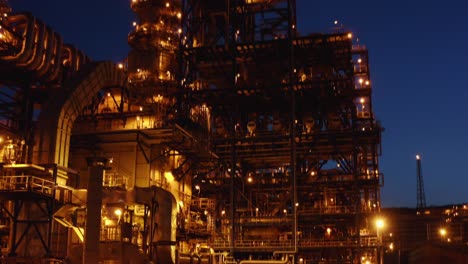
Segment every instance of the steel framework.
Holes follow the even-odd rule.
[[[384,182],[378,163],[382,128],[373,114],[368,52],[365,46],[354,43],[352,33],[340,30],[325,34],[299,35],[296,22],[296,0],[184,0],[180,1],[132,0],[130,6],[139,18],[128,40],[132,50],[123,64],[93,62],[74,47],[63,44],[59,36],[30,14],[8,12],[1,20],[0,69],[12,73],[1,79],[0,113],[2,130],[12,143],[2,143],[3,176],[1,183],[3,222],[9,222],[1,236],[10,240],[6,247],[10,255],[15,255],[23,236],[16,236],[19,223],[28,222],[21,232],[26,233],[42,219],[50,231],[39,234],[47,256],[62,259],[70,256],[72,263],[81,263],[80,249],[87,220],[80,219],[84,212],[91,175],[86,171],[86,157],[101,156],[111,161],[103,176],[101,217],[92,220],[102,222],[98,239],[102,248],[107,248],[99,259],[125,262],[136,255],[142,262],[179,263],[207,262],[210,257],[222,263],[221,253],[229,251],[223,262],[251,259],[301,263],[347,263],[376,262],[381,244],[373,219],[380,213],[380,190]],[[19,218],[24,214],[18,204],[32,200],[16,194],[24,191],[11,180],[9,167],[16,163],[47,164],[60,168],[51,181],[53,190],[67,190],[80,199],[57,204],[57,200],[41,193],[45,205],[30,212],[46,212],[45,219]],[[49,245],[53,239],[52,227],[58,223],[74,231],[66,233],[69,252],[52,252]],[[44,181],[40,190],[47,190],[47,177],[36,172],[29,177]],[[74,168],[80,176],[67,176],[66,170]],[[25,195],[37,195],[29,187]],[[116,241],[122,244],[120,255]],[[30,176],[16,176],[20,181]],[[50,100],[50,96],[58,96],[59,100]]]

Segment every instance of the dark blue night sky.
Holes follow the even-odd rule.
[[[325,1],[297,0],[298,29],[304,35],[316,32],[330,32],[334,20],[338,20],[346,30],[352,31],[355,37],[359,38],[359,43],[367,46],[370,53],[371,79],[374,91],[373,104],[375,113],[385,129],[382,142],[383,154],[380,161],[382,171],[385,175],[385,185],[382,191],[382,202],[384,207],[404,206],[416,207],[416,153],[421,155],[427,205],[439,205],[468,202],[468,173],[465,167],[468,163],[468,103],[468,0],[437,1],[433,0],[397,0],[387,1],[363,0],[349,1],[345,0]],[[135,17],[130,8],[129,0],[84,0],[78,1],[38,0],[9,0],[14,11],[27,10],[50,25],[63,36],[65,42],[73,44],[95,60],[106,60],[119,61],[126,57],[129,50],[126,39]]]

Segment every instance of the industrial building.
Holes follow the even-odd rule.
[[[387,225],[382,235],[385,255],[384,258],[386,264],[448,263],[467,263],[468,259],[468,205],[464,204],[453,204],[455,205],[433,206],[422,208],[382,208],[381,214],[386,220]]]
[[[12,10],[5,1],[0,1],[0,132],[1,136],[0,219],[2,263],[194,263],[276,263],[381,263],[383,256],[380,215],[380,190],[384,182],[379,166],[381,127],[372,110],[372,83],[370,79],[368,51],[364,45],[355,42],[352,32],[337,28],[326,34],[299,35],[296,23],[296,2],[292,0],[131,0],[129,4],[138,18],[127,40],[132,50],[122,63],[94,61],[31,13]]]

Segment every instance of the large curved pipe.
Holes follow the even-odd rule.
[[[69,44],[65,44],[64,46],[63,44],[62,61],[62,65],[67,68],[71,71],[74,72],[78,71],[81,67],[81,65],[88,63],[90,60],[83,52],[77,49],[73,46]]]
[[[58,58],[57,54],[59,51],[62,44],[61,37],[50,29],[49,36],[49,38],[50,42],[48,48],[46,50],[46,54],[41,64],[37,67],[36,72],[37,76],[40,78],[44,76],[47,72],[52,71],[51,68],[55,69],[59,63],[58,62]]]
[[[34,27],[34,42],[31,49],[31,54],[27,57],[25,57],[25,61],[21,60],[16,62],[16,66],[22,68],[26,68],[27,70],[31,70],[37,67],[43,54],[45,47],[46,43],[47,33],[46,25],[42,22],[36,20]]]
[[[37,72],[46,65],[50,63],[51,55],[53,51],[53,43],[55,42],[54,37],[54,31],[49,27],[45,26],[46,30],[45,31],[44,39],[42,45],[41,43],[42,49],[37,48],[36,54],[36,58],[34,58],[34,64],[29,65],[28,69],[31,71],[35,71],[37,76]]]
[[[35,19],[30,13],[25,12],[21,13],[9,15],[5,21],[5,26],[12,28],[16,33],[22,37],[21,46],[19,51],[15,55],[6,56],[0,59],[7,61],[24,62],[25,58],[29,57],[31,53],[33,48],[34,38],[34,33]]]
[[[19,36],[19,40],[14,48],[16,50],[13,55],[0,56],[0,62],[6,62],[8,71],[15,71],[19,70],[28,72],[31,77],[39,81],[52,82],[60,82],[62,75],[60,74],[63,68],[67,68],[67,74],[65,78],[69,77],[72,72],[80,71],[82,65],[91,61],[83,52],[70,45],[64,45],[61,36],[56,33],[41,21],[37,19],[27,12],[8,15],[3,24],[10,31]]]
[[[63,42],[62,38],[59,34],[55,33],[54,32],[56,41],[55,44],[56,45],[54,49],[53,58],[50,64],[51,70],[45,69],[43,74],[40,70],[38,73],[40,75],[45,74],[45,78],[49,80],[58,80],[60,75],[59,75],[62,69],[61,60],[63,46]]]

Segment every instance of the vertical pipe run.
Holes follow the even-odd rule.
[[[236,226],[234,222],[235,218],[236,206],[235,184],[236,156],[236,147],[235,149],[236,142],[235,138],[236,136],[235,127],[231,132],[232,141],[231,144],[231,155],[230,188],[230,204],[231,202],[230,219],[231,228],[230,237],[230,255],[234,256],[235,249],[236,231]],[[235,89],[236,83],[236,77],[238,69],[237,64],[237,52],[235,30],[237,24],[235,24],[237,19],[235,11],[237,7],[236,5],[236,1],[232,1],[228,0],[228,23],[230,27],[229,30],[231,31],[226,34],[229,34],[228,47],[234,55],[232,59],[232,74],[231,78],[233,91]]]
[[[47,255],[51,255],[52,236],[53,228],[54,216],[53,218],[56,199],[56,194],[57,188],[56,190],[57,184],[57,165],[54,165],[53,170],[53,178],[54,186],[52,196],[52,200],[48,202],[47,201],[48,206],[49,220],[48,226],[47,241]]]
[[[230,255],[234,257],[235,239],[236,239],[235,232],[235,224],[234,224],[236,208],[235,201],[235,179],[234,181],[236,165],[235,164],[236,160],[235,151],[235,144],[233,139],[232,143],[231,148],[231,161],[230,182],[230,202],[231,206],[230,215],[231,228],[230,237]]]
[[[292,237],[292,244],[294,248],[294,252],[297,253],[297,210],[296,203],[297,205],[296,166],[296,145],[295,141],[296,131],[295,127],[296,111],[296,101],[294,87],[294,58],[293,39],[294,35],[293,32],[295,25],[292,8],[294,8],[294,0],[287,0],[288,18],[288,34],[289,64],[289,88],[291,95],[291,107],[290,112],[291,116],[290,127],[290,143],[291,147],[290,160],[291,175],[292,189],[292,214],[293,218]]]
[[[88,182],[87,203],[86,223],[85,230],[85,240],[83,254],[83,264],[97,264],[99,260],[99,246],[100,236],[101,212],[103,191],[102,187],[103,175],[107,162],[107,159],[102,157],[89,157],[87,159],[89,176]]]

